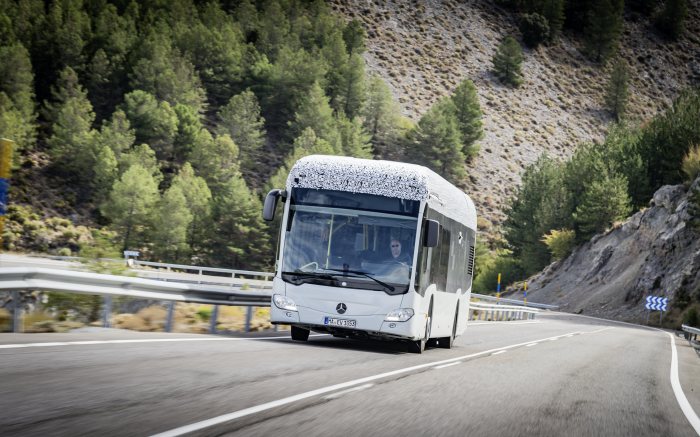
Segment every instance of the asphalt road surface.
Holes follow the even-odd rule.
[[[471,325],[452,350],[430,349],[421,355],[407,353],[402,345],[312,336],[308,343],[293,342],[280,332],[276,338],[251,337],[241,338],[135,332],[110,330],[65,334],[0,334],[0,436],[96,435],[103,436],[192,435],[287,436],[404,436],[421,435],[454,436],[558,436],[562,435],[695,436],[700,432],[700,359],[686,341],[675,337],[676,362],[672,363],[674,337],[665,332],[571,315],[547,314],[532,322],[489,322]],[[674,384],[673,368],[679,373]]]

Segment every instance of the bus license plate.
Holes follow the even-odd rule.
[[[347,327],[352,328],[356,327],[356,320],[342,319],[328,317],[324,317],[324,325],[342,327]]]

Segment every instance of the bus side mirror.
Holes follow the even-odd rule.
[[[274,220],[275,212],[277,205],[278,199],[281,197],[286,197],[286,192],[282,190],[278,189],[272,189],[267,195],[264,202],[263,213],[263,219],[266,221],[270,221]]]
[[[439,235],[439,231],[440,225],[438,221],[434,220],[427,219],[425,222],[424,240],[423,245],[426,247],[435,247],[438,245]]]

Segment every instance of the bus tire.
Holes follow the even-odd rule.
[[[310,330],[301,328],[295,326],[291,326],[291,337],[293,340],[300,341],[307,341],[310,333]]]
[[[438,347],[448,349],[452,349],[456,335],[456,329],[458,321],[458,306],[455,313],[455,317],[453,325],[453,331],[451,336],[447,337],[443,337],[439,338],[438,343]]]

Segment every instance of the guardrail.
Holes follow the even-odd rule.
[[[682,325],[682,329],[684,332],[685,338],[688,340],[692,340],[697,341],[697,335],[700,334],[700,329],[686,325]]]
[[[166,271],[179,270],[186,272],[194,271],[201,275],[205,272],[218,273],[224,273],[228,275],[232,278],[235,278],[236,276],[261,277],[267,280],[274,277],[274,273],[257,271],[238,270],[232,269],[218,268],[198,266],[153,262],[131,259],[127,261],[130,266],[145,266],[163,269],[163,267]]]
[[[471,297],[486,300],[506,303],[509,304],[520,305],[524,306],[537,308],[554,310],[560,308],[556,305],[544,304],[540,303],[526,302],[514,299],[504,298],[499,298],[495,296],[479,294],[475,293],[471,293]]]
[[[499,305],[487,304],[479,302],[471,302],[469,312],[469,320],[485,320],[500,321],[534,319],[536,314],[540,312],[539,309],[520,306]]]
[[[111,297],[117,295],[144,299],[163,300],[171,302],[168,309],[167,331],[171,329],[175,302],[186,302],[221,305],[256,307],[270,307],[272,290],[267,289],[233,290],[229,287],[206,284],[192,284],[86,272],[79,271],[38,268],[14,267],[10,268],[0,268],[0,291],[11,291],[13,306],[13,332],[18,332],[21,314],[19,303],[19,291],[28,290],[36,290],[104,295],[105,299],[103,325],[109,327],[109,316],[111,312]],[[212,331],[216,328],[217,308],[216,306],[211,318]],[[246,318],[246,326],[250,324],[250,310]]]

